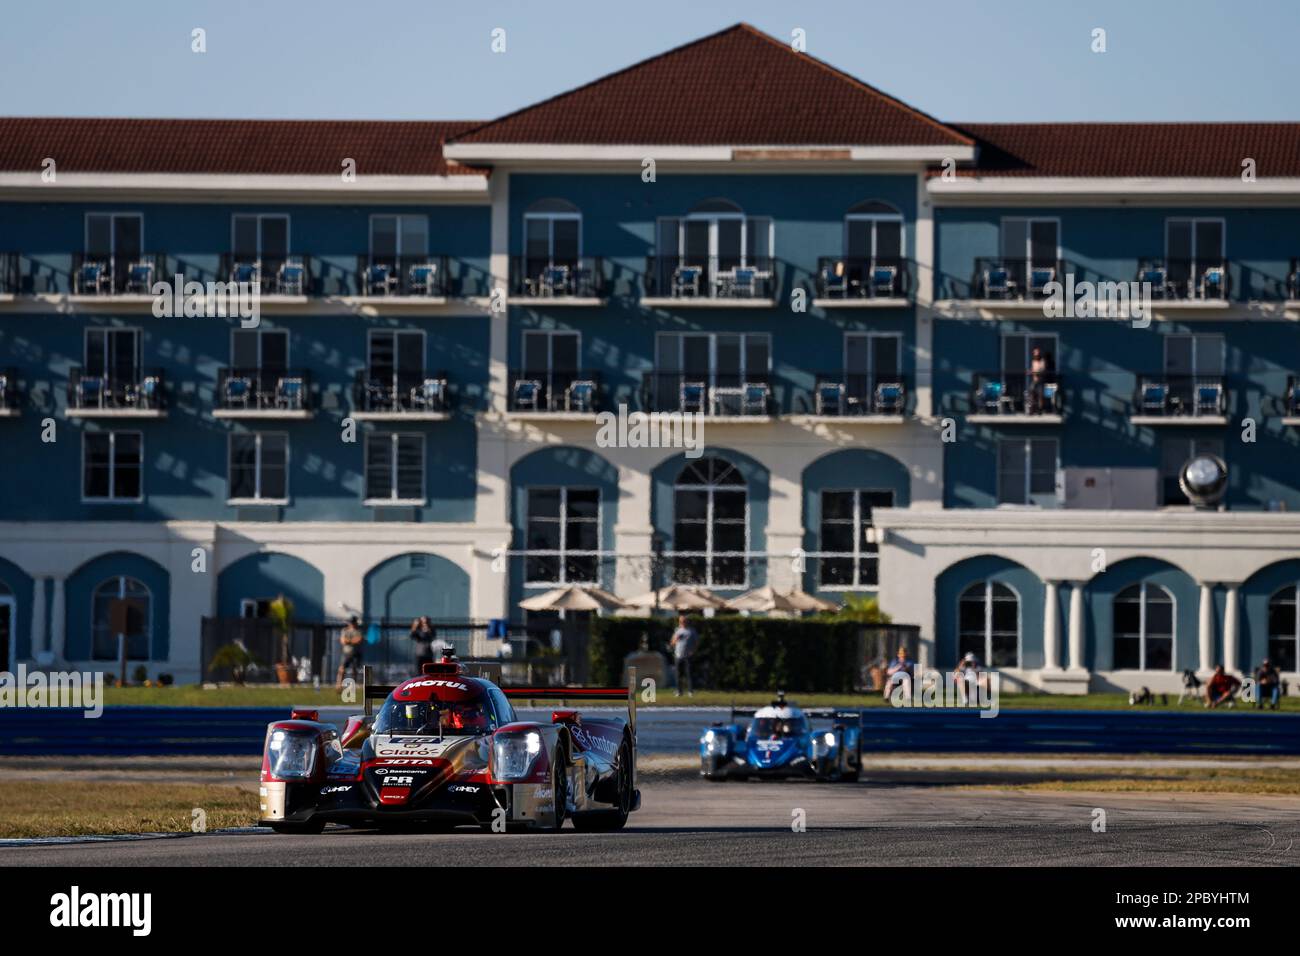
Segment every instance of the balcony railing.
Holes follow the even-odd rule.
[[[1300,376],[1289,376],[1283,400],[1284,414],[1288,417],[1300,417]]]
[[[1063,397],[1060,375],[1056,372],[1044,372],[1036,377],[1031,373],[977,372],[974,378],[970,402],[971,413],[982,415],[1016,415],[1020,416],[1059,415],[1063,414]]]
[[[0,413],[11,413],[17,410],[19,402],[18,381],[18,373],[16,368],[0,368]]]
[[[227,254],[222,256],[219,281],[244,283],[258,288],[261,295],[308,296],[316,293],[311,256],[298,254],[256,257]]]
[[[20,292],[19,253],[0,253],[0,294],[16,294]]]
[[[593,414],[602,410],[603,393],[600,373],[595,371],[557,371],[543,370],[511,370],[509,378],[508,407],[511,412],[534,413],[550,413]]]
[[[216,409],[223,411],[275,411],[298,412],[311,410],[310,372],[304,369],[223,368],[218,371],[216,398]]]
[[[1065,269],[1065,262],[1038,259],[997,257],[993,258],[977,258],[971,284],[973,298],[979,300],[1036,301],[1048,297],[1047,287],[1050,283],[1062,281]]]
[[[1221,417],[1226,416],[1227,396],[1224,377],[1218,376],[1181,375],[1140,375],[1138,379],[1133,405],[1133,416],[1179,419]]]
[[[606,294],[603,263],[599,257],[586,257],[569,260],[552,260],[542,257],[517,257],[512,257],[510,267],[511,285],[510,292],[512,296],[535,299],[572,298],[600,299]]]
[[[818,373],[809,406],[802,411],[819,416],[848,418],[879,415],[890,416],[904,415],[906,409],[908,389],[903,376],[899,374],[873,375],[834,371]]]
[[[130,374],[91,372],[77,366],[71,370],[68,385],[68,406],[70,410],[83,411],[162,411],[165,407],[164,373],[162,369],[142,369]]]
[[[777,261],[770,257],[749,257],[744,262],[730,257],[653,256],[648,258],[645,280],[647,297],[684,299],[762,300],[775,298],[777,287],[775,266]]]
[[[643,409],[652,412],[678,412],[718,417],[771,416],[775,406],[771,390],[770,373],[758,372],[743,375],[727,373],[688,373],[655,371],[646,374],[643,384]]]
[[[358,257],[357,286],[360,295],[370,297],[442,297],[449,294],[448,263],[446,256],[425,255],[415,256],[379,256],[363,255]]]
[[[106,256],[78,253],[72,256],[71,277],[71,294],[86,296],[151,295],[154,282],[159,280],[165,267],[166,256],[159,253],[124,256]]]
[[[363,370],[356,374],[353,390],[353,404],[356,411],[366,413],[446,413],[450,410],[447,372],[422,373]]]
[[[1286,281],[1285,294],[1288,300],[1300,300],[1300,258],[1294,258],[1290,260],[1290,266]]]
[[[1231,277],[1227,261],[1220,257],[1209,259],[1185,259],[1153,258],[1140,260],[1136,280],[1145,286],[1149,285],[1151,297],[1155,300],[1192,301],[1226,301],[1231,294]]]
[[[818,262],[816,281],[817,298],[854,300],[908,297],[912,290],[912,274],[907,260],[896,258],[879,258],[821,257]]]

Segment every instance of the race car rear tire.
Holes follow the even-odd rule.
[[[304,822],[279,822],[271,824],[271,828],[274,832],[284,834],[320,834],[324,830],[326,823],[321,820],[311,820]]]
[[[551,776],[553,807],[553,824],[545,829],[549,832],[557,832],[562,829],[566,815],[567,807],[567,787],[568,775],[562,746],[557,746],[552,759],[552,772]]]
[[[616,779],[617,783],[614,808],[610,810],[592,811],[573,815],[574,828],[583,832],[608,832],[623,829],[630,814],[633,796],[632,765],[632,750],[625,737],[616,756]]]

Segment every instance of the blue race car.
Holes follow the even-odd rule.
[[[821,781],[857,781],[861,765],[861,714],[857,711],[831,709],[804,710],[786,701],[783,691],[769,706],[757,709],[732,709],[731,723],[716,723],[704,731],[700,741],[701,776],[716,781],[737,778],[801,777]],[[812,719],[829,719],[832,726],[814,729]],[[735,722],[742,715],[754,718],[748,726]]]

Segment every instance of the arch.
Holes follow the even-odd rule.
[[[421,552],[409,552],[389,558],[371,568],[364,578],[364,612],[367,620],[384,620],[397,623],[407,623],[425,614],[435,621],[468,621],[470,616],[470,576],[463,568],[443,556]]]
[[[1088,629],[1087,656],[1093,671],[1109,671],[1115,669],[1115,628],[1114,601],[1119,594],[1133,585],[1148,582],[1159,586],[1170,595],[1173,602],[1172,622],[1174,637],[1172,644],[1172,670],[1195,668],[1199,665],[1198,637],[1199,589],[1194,579],[1179,567],[1168,561],[1148,556],[1135,556],[1110,565],[1090,579],[1085,589],[1085,609]]]
[[[0,557],[0,586],[3,586],[5,602],[8,606],[8,647],[0,646],[0,669],[10,670],[18,661],[32,658],[39,648],[32,648],[31,642],[34,583],[32,577],[16,564]]]
[[[844,216],[843,249],[846,258],[857,260],[869,260],[880,265],[898,267],[905,248],[905,227],[902,212],[892,204],[876,199],[859,202],[850,207]]]
[[[93,661],[96,623],[96,595],[105,583],[114,579],[128,579],[137,582],[149,595],[147,621],[141,622],[140,641],[147,650],[146,656],[134,658],[165,662],[169,656],[170,576],[166,569],[156,561],[135,552],[117,551],[107,553],[86,561],[67,578],[65,584],[65,620],[66,634],[65,657],[70,661]]]
[[[218,614],[223,617],[238,617],[242,615],[242,603],[247,600],[259,601],[273,599],[282,594],[294,604],[293,616],[297,621],[317,622],[325,620],[323,573],[309,562],[288,553],[264,551],[247,555],[224,568],[218,578]]]
[[[664,539],[666,551],[697,551],[690,541],[678,541],[677,509],[679,487],[685,487],[700,490],[708,483],[695,480],[703,476],[706,480],[711,472],[699,470],[704,458],[688,458],[684,453],[667,457],[652,472],[651,524]],[[725,479],[733,484],[725,486],[733,493],[743,492],[746,518],[743,523],[744,536],[740,547],[752,553],[766,551],[766,530],[770,492],[770,474],[767,468],[751,457],[731,449],[712,447],[707,458],[717,459],[734,471],[733,476]],[[760,586],[766,582],[765,562],[744,562],[745,572],[739,583],[733,583],[735,575],[724,575],[729,583],[718,583],[719,589],[728,590]],[[686,486],[679,486],[678,479],[685,474],[694,479]],[[735,503],[732,499],[724,502],[724,507]],[[712,550],[736,550],[729,547]],[[743,490],[736,482],[744,482]]]
[[[91,656],[93,660],[110,662],[120,660],[119,634],[125,636],[128,661],[144,661],[150,658],[149,638],[151,631],[153,611],[153,596],[147,585],[135,578],[125,575],[115,575],[101,581],[91,592]],[[114,607],[121,601],[127,606],[124,614]]]
[[[1124,670],[1173,671],[1173,648],[1176,638],[1175,598],[1165,587],[1153,580],[1144,580],[1126,586],[1114,595],[1111,602],[1112,632],[1112,668]]]
[[[688,215],[694,216],[698,215],[705,216],[726,215],[743,216],[744,212],[741,206],[733,201],[722,197],[711,197],[695,204],[689,211]]]
[[[971,583],[958,595],[958,627],[956,656],[960,659],[971,652],[983,666],[999,668],[1019,666],[1023,622],[1020,613],[1021,598],[1016,589],[1005,580],[988,578]]]
[[[1273,648],[1274,632],[1284,623],[1274,619],[1271,607],[1274,598],[1284,589],[1300,587],[1300,558],[1290,558],[1271,563],[1259,568],[1240,585],[1239,658],[1237,662],[1225,662],[1249,671],[1267,655],[1283,670],[1275,655],[1280,648]],[[1296,661],[1296,667],[1300,667],[1300,661]]]
[[[535,201],[526,208],[525,215],[533,214],[580,213],[579,207],[570,201],[559,197],[546,197]]]
[[[1042,627],[1044,604],[1044,584],[1035,573],[1017,562],[999,555],[988,554],[968,557],[949,566],[935,578],[935,605],[936,667],[953,668],[958,661],[962,629],[961,614],[961,597],[976,585],[1006,587],[1016,598],[1017,666],[1024,669],[1043,668],[1045,660],[1042,639]],[[986,666],[990,663],[983,655],[977,655]]]
[[[847,215],[865,216],[869,215],[902,217],[902,211],[892,204],[878,199],[860,201],[850,206],[847,211]]]
[[[579,207],[567,200],[555,196],[534,201],[524,212],[522,237],[524,255],[529,272],[549,265],[562,265],[575,266],[582,253],[583,216]]]

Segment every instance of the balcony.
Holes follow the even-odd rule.
[[[125,256],[103,256],[76,252],[72,257],[70,290],[73,296],[100,298],[105,297],[153,297],[152,289],[165,270],[166,256],[160,253]]]
[[[1288,377],[1285,393],[1282,398],[1283,416],[1282,420],[1284,425],[1293,426],[1300,426],[1300,376],[1293,376]]]
[[[305,369],[222,368],[218,373],[214,417],[233,419],[307,419],[313,416],[310,373]]]
[[[20,290],[20,278],[19,263],[20,257],[18,253],[0,253],[0,296],[11,297],[18,294]]]
[[[1140,260],[1136,280],[1144,286],[1149,286],[1152,301],[1196,305],[1227,306],[1231,291],[1231,276],[1227,261],[1221,258],[1210,259],[1188,259],[1153,258]]]
[[[509,415],[515,418],[533,418],[555,420],[591,420],[602,409],[603,391],[600,372],[591,371],[512,370],[509,375],[507,402]]]
[[[451,405],[446,372],[421,373],[363,370],[356,374],[353,389],[353,417],[359,420],[384,421],[427,421],[446,420],[450,418]]]
[[[271,296],[289,298],[300,298],[316,294],[311,256],[297,254],[284,256],[256,258],[225,253],[222,257],[220,271],[221,281],[245,284],[258,289],[261,296]]]
[[[773,307],[777,293],[775,262],[771,257],[746,259],[743,263],[734,258],[712,257],[652,256],[648,258],[642,304],[648,307]]]
[[[444,303],[449,293],[448,262],[446,256],[376,256],[358,255],[357,286],[361,298],[406,301],[416,304]]]
[[[769,421],[775,412],[769,372],[742,375],[727,373],[688,373],[655,371],[646,373],[643,383],[642,408],[648,412],[700,414],[715,420],[740,423]]]
[[[997,257],[993,258],[977,258],[971,282],[971,297],[978,301],[1025,303],[1029,305],[1040,303],[1049,297],[1048,285],[1060,281],[1065,272],[1065,263],[1061,261],[1046,261],[1041,259]]]
[[[1130,422],[1140,425],[1226,425],[1227,394],[1224,379],[1218,376],[1181,375],[1140,375],[1138,379]]]
[[[912,290],[912,271],[907,260],[897,258],[879,259],[836,257],[823,257],[818,260],[814,305],[827,308],[884,307],[904,305],[909,302]]]
[[[548,304],[573,306],[602,304],[606,296],[604,266],[601,258],[587,257],[562,262],[539,258],[517,257],[510,259],[510,296],[527,300],[545,300]]]
[[[1063,394],[1059,372],[1045,372],[1036,379],[1028,373],[979,372],[974,377],[970,400],[970,413],[966,416],[968,422],[991,424],[1060,424],[1063,420]]]
[[[801,396],[796,401],[797,410],[791,420],[807,423],[831,423],[843,425],[866,424],[899,424],[904,421],[907,407],[908,387],[902,375],[875,376],[864,374],[846,374],[842,371],[818,372],[811,396]]]
[[[72,417],[91,418],[162,418],[166,413],[164,378],[162,369],[145,369],[130,373],[88,373],[80,367],[72,369],[69,377],[67,414]]]
[[[0,418],[11,417],[18,417],[21,413],[18,385],[18,374],[15,368],[0,369]]]

